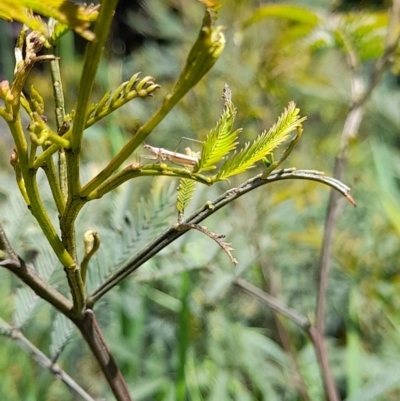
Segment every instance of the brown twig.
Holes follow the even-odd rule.
[[[231,262],[237,266],[238,262],[236,258],[234,258],[231,252],[233,250],[228,243],[221,241],[222,238],[225,238],[225,235],[221,234],[217,234],[209,231],[207,227],[196,224],[180,223],[177,227],[177,231],[185,231],[190,229],[194,229],[204,234],[217,243],[224,251],[228,256]]]
[[[87,343],[100,366],[102,371],[106,378],[109,385],[118,401],[134,401],[130,394],[124,378],[115,361],[106,343],[103,335],[92,310],[88,309],[85,311],[83,320],[76,322],[75,323]]]
[[[261,173],[251,179],[246,181],[236,188],[230,189],[219,197],[213,202],[208,202],[182,223],[187,224],[198,224],[211,215],[234,200],[257,188],[268,184],[277,181],[292,179],[312,180],[329,186],[334,188],[354,204],[354,202],[349,194],[349,187],[334,179],[325,176],[321,172],[309,170],[297,170],[290,168],[273,172],[267,178],[263,179]],[[90,309],[97,301],[129,275],[171,243],[184,234],[184,232],[172,227],[141,251],[123,267],[108,278],[87,298],[87,305]]]
[[[125,381],[105,341],[92,310],[86,310],[82,318],[77,318],[73,310],[73,303],[37,275],[36,271],[25,263],[16,253],[12,248],[0,223],[0,249],[4,254],[13,255],[11,259],[0,258],[0,266],[6,268],[16,275],[24,282],[40,297],[48,302],[72,321],[81,332],[85,340],[88,344],[111,388],[115,396],[118,401],[132,401]]]
[[[351,47],[347,47],[348,53],[348,63],[353,73],[352,82],[351,105],[342,131],[340,148],[335,158],[334,171],[334,177],[340,181],[344,173],[348,158],[348,148],[350,140],[356,136],[362,120],[366,103],[373,91],[380,81],[383,74],[390,62],[391,57],[397,46],[400,38],[399,26],[400,20],[400,0],[394,0],[390,13],[384,53],[377,61],[367,86],[359,72],[359,65],[358,58]],[[336,224],[340,206],[338,195],[335,191],[331,191],[327,208],[323,240],[319,263],[318,291],[316,311],[316,322],[315,329],[311,330],[310,334],[316,350],[326,391],[329,401],[339,401],[340,399],[334,380],[331,373],[327,355],[323,342],[325,332],[326,298],[329,274],[331,269],[331,259],[333,239],[333,232]]]
[[[276,298],[243,279],[239,278],[233,283],[243,291],[256,298],[271,308],[273,312],[280,314],[288,318],[304,330],[312,342],[316,351],[317,358],[322,371],[330,374],[329,365],[323,343],[324,338],[317,329],[316,327],[311,326],[307,318],[301,315],[296,311],[288,307]],[[327,389],[327,395],[330,397],[337,391],[335,387]],[[304,386],[302,393],[305,400],[310,399],[310,398]],[[326,383],[326,378],[323,376],[324,383],[325,387],[326,385],[334,382],[329,379]]]
[[[21,331],[13,327],[0,318],[1,334],[11,339],[23,350],[33,357],[33,358],[39,365],[48,370],[55,376],[55,378],[61,381],[72,391],[86,401],[96,401],[90,395],[57,364],[52,362],[49,358],[36,347],[23,335]]]
[[[243,291],[255,297],[261,301],[266,304],[274,311],[288,318],[295,323],[304,330],[308,331],[310,324],[308,318],[302,315],[293,309],[292,309],[287,306],[281,301],[262,290],[252,284],[241,278],[237,278],[234,282],[235,285]]]

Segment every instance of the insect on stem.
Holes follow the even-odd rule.
[[[155,147],[145,144],[142,148],[153,153],[153,155],[143,155],[142,157],[146,159],[166,161],[167,160],[177,164],[194,166],[198,162],[199,158],[181,153],[174,152],[161,148]]]

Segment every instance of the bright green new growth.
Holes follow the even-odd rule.
[[[194,167],[192,171],[185,169],[185,175],[180,175],[182,179],[178,188],[177,201],[177,207],[179,214],[179,220],[183,220],[183,213],[192,197],[194,189],[194,180],[199,181],[200,176],[203,183],[207,182],[211,185],[216,182],[244,172],[249,169],[254,167],[257,162],[262,161],[266,167],[261,178],[264,179],[286,159],[301,136],[302,128],[302,123],[307,117],[299,117],[299,111],[294,102],[290,102],[277,121],[269,130],[261,133],[252,144],[246,143],[240,151],[229,156],[230,152],[235,149],[238,143],[237,139],[242,129],[232,130],[233,125],[237,110],[231,101],[231,92],[228,85],[224,85],[223,96],[225,106],[223,112],[214,129],[211,130],[204,143],[199,161]],[[297,129],[297,134],[293,136],[288,147],[275,162],[265,163],[269,155],[273,159],[273,150],[287,140],[291,133]],[[225,160],[218,172],[212,176],[203,176],[201,172],[217,168],[216,164],[222,160]]]
[[[217,163],[230,152],[236,148],[238,135],[243,129],[238,129],[232,132],[233,124],[237,111],[231,100],[231,92],[228,86],[225,85],[223,93],[223,98],[225,103],[225,107],[221,117],[217,123],[215,128],[211,130],[209,135],[207,137],[202,149],[201,157],[198,163],[194,168],[194,172],[204,171],[214,169],[216,168],[215,164]]]
[[[245,171],[253,167],[255,163],[264,159],[278,146],[288,139],[290,133],[299,128],[306,117],[299,118],[299,109],[295,107],[295,102],[290,102],[288,106],[283,112],[276,123],[271,127],[269,131],[265,131],[258,136],[251,145],[248,143],[237,153],[225,161],[217,175],[217,180],[222,180]]]

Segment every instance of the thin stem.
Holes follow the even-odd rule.
[[[115,10],[118,0],[108,0],[101,3],[98,19],[95,25],[94,32],[96,40],[87,44],[77,101],[76,112],[72,129],[71,140],[71,151],[67,152],[68,175],[74,179],[68,179],[68,191],[69,201],[79,194],[80,188],[80,178],[79,168],[80,156],[83,134],[85,128],[87,111],[92,92],[98,66],[102,55],[102,51],[108,36]]]
[[[38,222],[43,232],[63,266],[70,266],[73,262],[73,261],[61,242],[53,225],[40,198],[36,180],[36,170],[29,168],[28,157],[26,144],[19,112],[18,114],[13,122],[9,124],[10,130],[17,144],[18,162],[15,169],[21,172],[21,177],[17,177],[18,185],[25,200],[28,197],[28,207]],[[19,140],[23,136],[23,141]]]
[[[24,181],[29,198],[30,203],[29,207],[39,224],[42,230],[53,249],[63,266],[67,267],[72,265],[74,261],[64,246],[59,237],[47,214],[46,210],[40,198],[36,180],[36,171],[32,170],[29,170]]]
[[[0,259],[1,260],[9,259],[16,260],[18,259],[18,256],[12,247],[7,237],[1,224],[0,225],[0,250],[3,251],[3,255]]]
[[[141,145],[146,138],[154,129],[166,116],[172,109],[180,99],[175,96],[173,97],[168,95],[161,106],[147,122],[137,130],[133,137],[109,163],[102,172],[101,172],[82,188],[81,195],[86,196],[93,191],[116,171],[122,164],[134,151],[137,147]]]
[[[56,170],[53,159],[50,157],[42,167],[45,173],[50,186],[51,190],[59,215],[63,215],[65,208],[65,199],[62,194],[61,189],[57,176]]]
[[[34,168],[37,169],[42,166],[43,162],[44,164],[48,158],[49,158],[60,149],[60,145],[56,144],[52,144],[45,150],[40,154],[37,157],[34,163]],[[64,134],[62,138],[69,140],[71,137],[72,130],[70,130]]]
[[[18,161],[21,166],[21,170],[28,168],[28,146],[25,138],[24,131],[22,125],[20,114],[18,114],[13,116],[13,120],[9,121],[7,120],[8,125],[16,146],[18,157]]]
[[[319,331],[317,327],[311,327],[308,333],[309,337],[313,343],[316,354],[321,372],[326,394],[329,401],[340,401],[340,397],[331,371],[327,352],[325,348],[324,339],[324,334]]]
[[[66,161],[65,157],[60,157],[60,153],[64,153],[64,149],[62,147],[59,151],[58,166],[59,169],[58,180],[53,159],[52,157],[47,158],[46,162],[42,165],[48,179],[52,193],[54,199],[60,216],[62,215],[65,209],[65,203],[67,200],[67,194],[64,188],[67,188],[66,177]],[[53,85],[53,92],[55,103],[55,112],[57,128],[58,133],[63,124],[65,113],[65,108],[62,84],[58,58],[55,59],[50,61],[50,68]],[[54,135],[51,136],[53,140],[52,142],[61,145],[70,143],[64,139]]]
[[[81,196],[86,196],[93,191],[114,173],[122,164],[166,116],[187,92],[197,84],[203,76],[207,73],[217,60],[223,51],[225,41],[222,31],[223,27],[213,27],[214,23],[215,13],[210,6],[206,11],[200,31],[197,39],[188,55],[184,68],[179,77],[170,94],[165,97],[163,103],[148,121],[138,129],[133,137],[124,147],[97,176],[92,179],[81,191]]]
[[[132,165],[125,168],[111,177],[98,187],[92,192],[88,194],[87,199],[88,200],[98,199],[116,188],[128,180],[139,177],[154,176],[166,176],[180,178],[187,178],[192,179],[203,184],[210,185],[213,183],[210,179],[198,173],[192,173],[191,171],[184,168],[177,168],[169,166],[153,164],[151,164],[144,166],[138,166]]]
[[[341,137],[340,149],[335,159],[334,172],[335,179],[342,180],[348,158],[348,149],[350,140],[356,136],[360,126],[364,112],[365,105],[389,64],[390,58],[398,43],[400,36],[398,27],[400,22],[400,0],[394,0],[390,14],[384,54],[378,59],[366,89],[362,78],[358,70],[359,64],[351,49],[349,51],[349,65],[353,73],[352,81],[351,106],[344,125]],[[326,216],[324,234],[319,264],[318,293],[317,297],[315,330],[310,332],[310,336],[315,345],[327,394],[330,401],[338,401],[340,398],[330,370],[327,354],[323,342],[325,330],[326,298],[329,276],[331,268],[331,257],[333,242],[333,232],[336,225],[339,208],[339,196],[332,190],[329,199]]]
[[[235,280],[235,285],[250,295],[255,297],[270,307],[273,311],[282,315],[288,318],[304,330],[311,340],[314,346],[319,364],[323,373],[323,378],[329,400],[339,400],[337,392],[336,387],[333,380],[326,381],[326,377],[332,377],[323,342],[324,338],[315,327],[311,326],[307,318],[301,315],[296,311],[286,306],[282,302],[243,279],[239,278]],[[304,393],[308,395],[307,396],[309,399],[308,393]]]
[[[18,163],[14,165],[14,168],[17,185],[24,200],[27,205],[31,204],[30,203],[28,195],[26,191],[25,183],[23,178],[21,168],[19,164]]]
[[[53,84],[53,94],[55,102],[55,113],[57,128],[58,133],[63,124],[65,115],[65,104],[62,84],[60,68],[59,63],[59,59],[50,61],[50,66],[51,76]]]
[[[73,307],[74,313],[78,316],[82,315],[85,305],[85,289],[82,278],[80,272],[80,268],[75,264],[73,264],[64,268],[73,300]]]
[[[123,377],[107,345],[95,318],[94,314],[92,310],[87,310],[82,314],[77,315],[73,310],[74,305],[60,293],[38,276],[34,269],[28,266],[16,253],[12,248],[0,223],[0,250],[11,259],[0,258],[0,266],[9,270],[17,276],[33,290],[37,295],[51,304],[73,322],[81,332],[85,340],[89,345],[118,401],[132,401],[132,400]]]
[[[74,317],[72,310],[72,302],[67,299],[50,285],[39,277],[34,269],[24,263],[26,262],[19,258],[17,260],[11,259],[4,260],[0,262],[0,266],[9,270],[18,277],[26,284],[40,297],[48,302],[63,314],[71,319]]]
[[[268,305],[272,310],[288,318],[295,323],[304,330],[308,331],[310,324],[308,319],[294,310],[285,305],[283,302],[262,290],[252,284],[241,278],[237,278],[234,283],[235,285],[243,291],[255,297],[260,300],[264,303]]]
[[[271,173],[266,179],[262,179],[262,173],[245,182],[238,187],[229,190],[216,199],[214,202],[208,202],[181,224],[198,224],[211,215],[234,200],[259,187],[274,182],[289,179],[303,179],[316,181],[332,187],[339,191],[342,195],[349,199],[349,188],[337,181],[325,176],[320,172],[305,170],[286,169]],[[140,252],[122,268],[106,279],[104,283],[98,288],[88,297],[87,302],[88,307],[92,307],[98,300],[114,287],[122,280],[171,243],[184,234],[184,231],[179,231],[178,226],[169,229],[152,243],[150,244]]]
[[[88,43],[86,50],[82,74],[79,88],[78,97],[74,122],[71,133],[70,148],[65,151],[67,166],[67,177],[66,175],[68,196],[64,213],[61,217],[60,223],[62,240],[63,245],[72,257],[74,262],[68,265],[64,265],[74,302],[74,311],[79,314],[83,313],[84,305],[85,291],[79,267],[77,263],[76,246],[75,221],[79,211],[86,201],[79,196],[80,188],[80,157],[83,134],[86,125],[87,111],[92,92],[97,70],[102,54],[102,50],[107,39],[114,13],[118,0],[102,1],[97,22],[95,26],[94,33],[96,37],[95,41]]]
[[[21,331],[13,327],[0,318],[0,324],[6,331],[2,331],[2,335],[10,338],[22,349],[29,355],[41,366],[49,371],[54,375],[56,379],[60,380],[73,392],[84,400],[87,401],[96,401],[90,395],[57,364],[53,363],[51,359],[50,359],[36,347],[23,335]]]

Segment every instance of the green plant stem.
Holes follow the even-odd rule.
[[[74,309],[77,314],[82,314],[85,304],[85,291],[79,267],[77,263],[76,246],[75,221],[79,211],[86,202],[79,196],[80,188],[80,156],[83,134],[86,125],[87,111],[92,91],[97,69],[102,55],[102,49],[107,39],[115,9],[118,2],[117,0],[111,0],[102,2],[98,19],[96,23],[94,31],[96,40],[87,44],[84,62],[83,71],[79,88],[75,117],[71,133],[70,148],[65,152],[67,168],[67,184],[68,198],[63,216],[61,217],[60,224],[62,236],[62,242],[74,261],[68,265],[64,265],[72,295],[74,302]]]
[[[58,166],[58,181],[54,163],[52,157],[47,158],[46,162],[42,166],[46,173],[60,217],[64,212],[67,199],[66,165],[66,161],[64,149],[59,149]],[[59,58],[50,61],[50,68],[53,87],[53,94],[55,102],[55,113],[57,128],[58,133],[63,124],[65,115],[65,105],[61,77],[59,62]],[[68,141],[53,134],[51,137],[53,140],[52,142],[59,145],[67,144],[70,145]]]
[[[85,306],[85,289],[77,259],[76,248],[76,244],[75,221],[78,214],[81,209],[85,204],[85,200],[78,198],[66,205],[64,213],[60,219],[60,224],[62,236],[62,242],[75,262],[67,266],[64,266],[74,303],[74,311],[79,315],[82,313]]]
[[[64,247],[55,230],[47,214],[44,206],[41,201],[36,180],[36,170],[29,168],[26,142],[23,133],[22,125],[18,114],[13,123],[9,123],[9,127],[12,134],[17,145],[19,170],[20,168],[22,176],[25,190],[22,193],[26,192],[26,195],[29,201],[28,206],[30,210],[38,222],[42,230],[63,266],[69,266],[73,264],[73,260]],[[21,190],[22,182],[19,184]]]
[[[74,224],[80,210],[82,209],[86,202],[86,199],[82,198],[77,198],[72,201],[66,205],[65,213],[60,217],[60,225],[62,236],[62,241],[64,245],[76,262],[76,245],[75,224]]]
[[[51,190],[59,215],[63,215],[65,208],[65,200],[61,191],[61,187],[60,187],[54,162],[52,158],[49,158],[45,164],[42,167],[45,173],[50,186]]]
[[[25,184],[30,203],[29,207],[32,213],[38,222],[42,230],[57,256],[64,267],[71,266],[74,262],[71,256],[63,245],[54,228],[47,214],[44,206],[40,199],[36,179],[36,171],[31,168],[26,175]]]
[[[68,193],[67,172],[67,165],[65,151],[64,149],[60,149],[58,154],[59,158],[58,161],[59,175],[60,189],[62,196],[64,204],[67,202],[68,198]]]
[[[201,78],[209,71],[221,54],[224,47],[225,40],[220,27],[213,28],[214,19],[211,10],[207,9],[198,37],[191,50],[188,56],[184,67],[171,93],[166,96],[162,104],[159,108],[147,122],[138,129],[132,138],[101,172],[82,188],[81,192],[81,196],[86,196],[92,192],[114,173],[165,117],[187,92],[196,85]]]
[[[28,195],[26,191],[26,189],[20,166],[17,163],[14,167],[16,179],[17,184],[23,198],[26,204],[29,205],[30,203]]]
[[[67,162],[69,173],[69,177],[73,177],[73,180],[68,179],[68,195],[71,200],[80,193],[80,175],[79,170],[80,154],[84,129],[86,124],[87,111],[92,92],[98,66],[102,55],[102,51],[108,36],[115,10],[118,0],[108,0],[101,3],[98,19],[95,25],[94,32],[96,40],[87,44],[85,55],[76,108],[76,112],[73,124],[71,136],[71,151],[67,152]]]
[[[48,140],[55,144],[56,144],[61,147],[61,149],[70,147],[70,142],[66,139],[53,133],[49,133]]]
[[[162,165],[150,164],[139,168],[133,166],[129,166],[112,176],[87,196],[87,200],[99,199],[107,193],[113,190],[128,180],[139,177],[154,176],[166,176],[180,178],[188,178],[209,186],[215,182],[210,179],[209,178],[197,173],[192,173],[188,170],[183,168],[178,168]]]
[[[37,157],[34,164],[34,168],[37,169],[42,166],[42,164],[46,162],[46,160],[50,157],[55,153],[60,150],[60,145],[58,144],[52,144],[45,150],[39,155]],[[69,130],[68,132],[63,135],[63,139],[65,139],[69,140],[71,137],[72,130]]]
[[[31,146],[29,156],[29,168],[33,169],[34,161],[36,156],[37,146],[38,148],[37,144],[33,143],[31,143]]]
[[[176,96],[168,95],[161,106],[150,119],[150,120],[138,129],[132,138],[105,168],[105,169],[84,186],[81,191],[81,196],[86,196],[96,189],[119,168],[122,164],[146,138],[154,129],[166,116],[181,98],[185,93],[179,93],[180,97]]]
[[[191,216],[181,224],[198,224],[211,215],[234,200],[257,188],[276,181],[291,179],[300,179],[316,181],[331,187],[335,189],[349,200],[349,188],[340,182],[329,177],[325,177],[323,173],[307,170],[301,170],[287,169],[274,172],[265,179],[262,179],[262,173],[246,181],[236,188],[230,189],[219,197],[213,202],[208,202]],[[185,233],[185,231],[180,231],[178,226],[169,229],[135,256],[132,260],[128,261],[126,265],[112,275],[87,298],[87,306],[91,308],[103,296],[125,278],[147,261]]]
[[[51,76],[53,84],[53,94],[55,102],[55,113],[57,128],[57,133],[63,125],[65,114],[65,104],[62,84],[61,75],[59,64],[59,60],[57,59],[50,62],[50,66]]]
[[[18,158],[18,160],[21,166],[21,170],[28,169],[28,146],[25,137],[23,129],[20,114],[18,111],[17,115],[13,115],[13,119],[10,121],[7,120],[8,125],[16,146]]]

